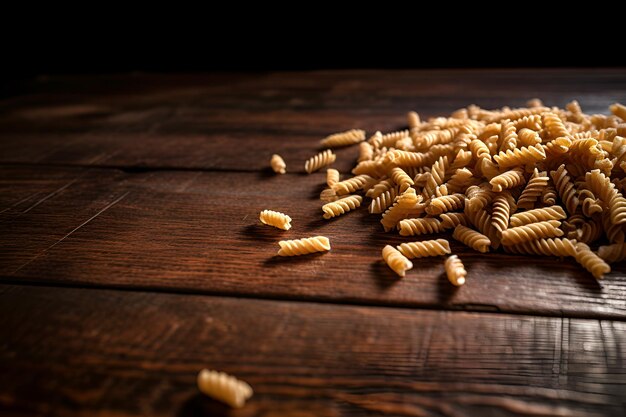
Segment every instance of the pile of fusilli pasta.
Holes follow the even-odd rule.
[[[324,217],[330,219],[367,204],[371,213],[382,213],[381,223],[386,231],[398,230],[403,237],[452,231],[453,238],[482,253],[500,249],[510,253],[555,256],[572,256],[598,280],[611,270],[608,263],[625,259],[626,201],[622,194],[626,185],[626,107],[620,104],[610,105],[611,115],[585,114],[575,100],[563,109],[545,106],[538,99],[530,100],[527,108],[486,110],[474,105],[456,111],[449,117],[436,117],[423,122],[415,111],[408,114],[408,129],[384,134],[377,132],[367,140],[364,131],[354,130],[332,135],[322,141],[322,147],[359,145],[360,154],[351,178],[342,180],[337,170],[329,169],[327,173],[328,188],[321,193]],[[448,243],[444,238],[430,241],[411,242],[396,247],[388,246],[383,249],[383,257],[394,271],[403,276],[412,265],[408,258],[451,254]],[[460,259],[455,257],[446,261],[446,271],[452,284],[463,285],[466,273]],[[337,157],[327,149],[306,162],[306,171],[310,173],[332,164]],[[601,245],[595,253],[589,246]],[[370,198],[368,203],[356,192]]]

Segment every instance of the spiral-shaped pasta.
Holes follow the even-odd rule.
[[[609,212],[604,210],[601,216],[602,227],[609,241],[613,243],[620,243],[624,242],[626,238],[623,225],[616,224],[611,221]]]
[[[408,236],[437,233],[441,231],[441,226],[439,220],[434,218],[413,218],[411,219],[407,219],[401,220],[398,224],[400,229],[399,233],[403,236]]]
[[[544,189],[541,196],[541,202],[545,205],[554,205],[556,202],[556,190],[554,186],[552,184],[548,183],[548,184]]]
[[[543,160],[547,157],[544,148],[540,145],[510,149],[505,152],[501,152],[493,157],[500,168],[508,168],[510,167],[528,164],[533,164]]]
[[[524,117],[544,113],[550,110],[549,108],[541,106],[536,107],[516,109],[499,112],[486,118],[487,123],[491,123],[498,122],[502,120],[508,119],[512,121],[515,121]]]
[[[487,206],[493,199],[495,195],[487,186],[482,185],[480,186],[475,185],[467,188],[465,194],[467,198],[466,207],[473,211],[479,210]]]
[[[408,151],[396,149],[387,153],[384,158],[384,163],[389,164],[393,164],[398,166],[407,167],[419,167],[430,164],[432,159],[432,154],[426,153]]]
[[[450,255],[446,260],[444,265],[447,277],[452,284],[456,286],[460,286],[464,284],[466,280],[467,272],[462,262],[457,255]]]
[[[598,255],[608,263],[613,263],[621,261],[626,259],[626,244],[622,242],[604,246],[600,246],[598,250]]]
[[[560,137],[550,141],[542,145],[546,154],[546,159],[553,159],[568,152],[573,143],[571,139],[567,137]]]
[[[574,185],[569,176],[564,164],[563,164],[555,171],[551,171],[550,174],[556,186],[559,196],[565,205],[568,213],[573,214],[578,206],[579,202]]]
[[[417,217],[424,213],[425,209],[425,204],[420,202],[411,207],[402,207],[397,203],[395,203],[383,213],[382,217],[380,221],[384,228],[387,232],[395,228],[398,222],[406,218],[413,217]]]
[[[336,155],[331,152],[330,148],[314,156],[305,162],[305,171],[310,174],[320,169],[325,166],[332,164],[336,159]]]
[[[340,175],[339,171],[335,169],[330,168],[328,169],[327,170],[327,174],[326,179],[328,187],[332,187],[340,181]]]
[[[566,218],[566,214],[562,207],[557,205],[535,209],[513,214],[510,218],[510,227],[517,227],[532,223],[551,220],[561,220]]]
[[[426,199],[430,198],[434,196],[438,186],[442,185],[445,179],[445,173],[448,167],[448,160],[446,156],[442,156],[435,162],[431,168],[430,174],[427,178],[426,183],[424,187],[423,194]]]
[[[437,239],[435,240],[431,240],[414,242],[404,243],[400,244],[397,248],[402,254],[408,258],[417,258],[439,256],[451,253],[449,243],[446,239]]]
[[[465,196],[459,193],[458,194],[454,194],[435,198],[431,199],[430,202],[426,208],[426,213],[430,215],[438,215],[445,212],[452,211],[464,208],[465,202]]]
[[[564,238],[547,238],[545,239],[539,239],[508,246],[504,246],[505,251],[510,253],[539,255],[564,257],[567,256],[576,256],[575,240]]]
[[[467,226],[468,222],[467,216],[464,213],[450,212],[448,213],[443,213],[439,216],[441,220],[440,226],[442,231],[444,230],[453,229],[459,225]]]
[[[334,134],[327,137],[320,142],[322,147],[330,147],[330,148],[347,146],[359,143],[365,141],[365,131],[358,129],[354,129]]]
[[[569,131],[568,131],[560,117],[555,114],[551,112],[547,112],[543,114],[543,124],[548,133],[549,139],[556,139],[560,137],[565,137],[569,136]]]
[[[549,178],[545,171],[539,172],[537,168],[535,168],[532,176],[520,196],[517,202],[518,208],[526,209],[530,209],[534,208],[536,202],[542,194],[544,189],[548,184]]]
[[[621,121],[626,121],[626,106],[623,105],[619,103],[615,103],[609,107],[609,110],[616,116],[623,120]]]
[[[393,204],[397,194],[397,188],[392,188],[386,191],[385,191],[372,200],[369,207],[369,212],[375,214],[382,213]]]
[[[383,135],[378,132],[371,138],[368,141],[375,149],[379,149],[383,147],[389,147],[394,146],[397,141],[406,137],[410,135],[408,130],[403,130],[389,133]]]
[[[542,126],[542,119],[541,115],[530,115],[517,120],[514,123],[515,128],[518,130],[518,136],[521,140],[521,134],[524,129],[537,132],[541,130]]]
[[[535,146],[541,144],[542,140],[537,131],[528,129],[529,128],[524,128],[518,131],[518,139],[519,143],[522,147],[526,147]],[[532,116],[535,117],[540,117],[538,116]]]
[[[452,165],[451,163],[450,169],[457,170],[455,169],[463,168],[469,165],[473,157],[472,152],[468,150],[459,149],[456,154],[454,158]]]
[[[511,197],[510,193],[504,192],[496,194],[496,195],[493,201],[491,219],[492,217],[492,224],[494,228],[497,232],[501,233],[508,228],[510,214],[511,210],[511,206],[510,201]]]
[[[206,369],[202,369],[197,376],[197,385],[199,390],[204,394],[216,400],[218,400],[234,408],[239,408],[243,406],[246,400],[253,396],[253,391],[249,384],[225,373]]]
[[[522,168],[514,168],[514,169],[501,174],[494,177],[489,182],[492,187],[492,191],[496,192],[500,192],[505,189],[508,189],[525,184],[524,171]]]
[[[593,252],[591,250],[585,243],[580,242],[576,244],[576,261],[580,264],[598,280],[603,279],[605,274],[610,273],[611,269],[609,265],[600,257]]]
[[[337,195],[343,195],[352,193],[360,189],[367,187],[372,184],[373,184],[377,181],[370,176],[366,174],[362,174],[336,183],[331,187]]]
[[[359,156],[357,160],[357,162],[371,161],[373,158],[374,154],[372,145],[371,145],[367,142],[361,142],[359,145]]]
[[[490,239],[486,236],[468,227],[458,224],[454,230],[453,234],[453,238],[463,243],[467,246],[473,249],[482,253],[488,252],[490,247],[491,243]]]
[[[273,154],[271,158],[270,163],[272,169],[275,173],[284,174],[286,173],[286,165],[283,159],[280,155],[276,154]]]
[[[330,243],[328,238],[323,236],[312,237],[292,240],[279,241],[280,250],[278,252],[278,256],[296,256],[308,254],[316,252],[327,251],[331,249]]]
[[[512,245],[543,238],[559,237],[563,235],[563,231],[559,229],[560,224],[561,222],[557,220],[546,221],[538,222],[516,227],[510,228],[502,232],[501,241],[503,245]]]
[[[381,177],[386,173],[387,169],[385,165],[381,161],[375,160],[369,161],[363,161],[358,163],[356,167],[352,169],[351,173],[355,175],[359,175],[366,174],[375,177]]]
[[[396,167],[391,169],[390,175],[393,180],[400,188],[400,192],[404,192],[407,189],[414,184],[413,180],[402,168]]]
[[[264,210],[260,212],[259,220],[264,224],[278,228],[284,230],[288,230],[292,227],[290,223],[292,219],[287,215],[280,212],[269,210]]]
[[[405,276],[407,270],[410,270],[413,266],[412,262],[408,259],[399,251],[391,245],[386,245],[382,251],[382,256],[384,260],[391,269],[397,274],[401,277]]]
[[[585,174],[585,181],[589,189],[603,201],[607,204],[610,215],[611,222],[616,225],[620,225],[626,223],[626,199],[615,189],[615,185],[609,180],[611,179],[598,170],[594,170]]]
[[[578,195],[583,214],[588,217],[592,217],[594,214],[603,212],[603,208],[600,200],[597,199],[591,190],[583,187],[579,187],[578,191]]]
[[[413,111],[411,111],[407,113],[408,128],[413,129],[417,128],[420,126],[421,122],[419,114]]]
[[[514,123],[509,120],[504,120],[501,124],[501,130],[499,133],[499,139],[498,141],[499,145],[498,150],[502,153],[507,151],[516,149],[518,140],[516,129]]]
[[[352,210],[360,206],[362,202],[362,197],[357,195],[352,195],[340,199],[333,202],[328,203],[322,206],[322,209],[324,213],[323,218],[328,219],[339,216]]]
[[[395,187],[395,182],[391,179],[386,179],[380,181],[374,185],[366,192],[366,196],[374,199],[383,193]]]
[[[457,169],[451,177],[444,185],[446,186],[448,193],[464,193],[470,185],[471,186],[474,182],[474,175],[469,169],[465,168]]]

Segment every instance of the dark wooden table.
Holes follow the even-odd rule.
[[[325,175],[303,175],[303,162],[317,150],[319,139],[330,133],[357,127],[368,130],[394,130],[404,125],[406,110],[416,110],[424,117],[445,114],[473,102],[484,107],[517,106],[536,96],[555,106],[576,98],[588,113],[605,112],[609,103],[626,100],[626,70],[588,70],[407,71],[395,72],[359,71],[259,74],[74,76],[41,77],[25,85],[22,94],[0,100],[0,416],[220,416],[352,416],[361,415],[428,416],[623,416],[626,411],[626,268],[619,264],[601,285],[572,261],[475,253],[451,241],[470,271],[467,285],[455,291],[444,278],[442,261],[418,260],[406,278],[399,281],[379,259],[383,244],[402,242],[403,237],[383,233],[377,219],[363,210],[329,222],[321,220],[319,196]],[[205,366],[239,375],[253,386],[256,394],[244,409],[231,411],[197,393],[195,374]],[[330,236],[334,250],[321,256],[276,259],[277,239],[314,234]],[[287,232],[258,225],[258,212],[268,207],[291,214],[295,228]],[[276,151],[286,157],[289,173],[279,177],[268,172],[269,157]],[[339,150],[337,167],[345,173],[353,165],[357,149]]]

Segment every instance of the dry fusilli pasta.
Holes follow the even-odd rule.
[[[412,262],[408,259],[399,251],[390,245],[386,245],[382,251],[382,256],[384,260],[391,269],[397,274],[401,277],[405,276],[407,270],[410,270],[413,266]]]
[[[398,250],[405,256],[408,258],[417,258],[437,256],[448,254],[451,253],[448,240],[443,239],[438,239],[434,240],[420,241],[417,242],[403,243],[398,246]]]
[[[331,249],[329,239],[323,236],[317,236],[313,237],[291,240],[279,241],[280,250],[278,252],[278,256],[297,256],[316,252],[327,251]]]
[[[262,223],[268,225],[284,230],[288,230],[292,227],[290,223],[292,219],[287,215],[280,212],[269,210],[262,210],[260,214],[259,218]]]
[[[452,255],[446,259],[445,264],[446,275],[451,283],[456,286],[460,286],[464,284],[466,280],[467,272],[463,264],[457,255]]]
[[[305,166],[305,171],[310,174],[320,169],[325,166],[332,164],[336,159],[336,155],[332,153],[331,149],[328,149],[318,154],[306,161]]]
[[[276,173],[285,174],[286,172],[286,165],[283,159],[280,155],[276,154],[273,154],[271,158],[270,163],[272,170]]]
[[[243,406],[246,400],[253,396],[253,391],[249,384],[225,373],[206,369],[204,369],[199,372],[197,379],[197,385],[199,390],[204,394],[212,398],[220,401],[234,408],[239,408]]]
[[[360,206],[362,202],[362,197],[357,195],[351,195],[329,203],[325,204],[322,208],[324,212],[323,219],[330,219],[334,217],[339,216],[356,208]]]

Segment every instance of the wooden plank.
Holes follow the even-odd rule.
[[[167,415],[247,415],[349,416],[364,415],[451,416],[487,415],[492,416],[621,416],[624,410],[626,323],[620,322],[451,312],[421,311],[119,291],[10,286],[0,286],[0,410],[4,416]],[[244,408],[234,413],[197,393],[194,376],[202,367],[213,367],[236,375],[252,384],[256,394]]]
[[[472,103],[486,107],[519,106],[531,97],[540,96],[550,105],[562,105],[576,98],[587,112],[606,112],[608,105],[616,101],[626,101],[626,72],[617,69],[535,70],[336,71],[330,72],[251,74],[221,74],[189,76],[161,76],[53,77],[38,81],[29,93],[0,102],[0,162],[92,165],[97,166],[256,170],[265,168],[270,155],[276,152],[282,153],[289,165],[300,171],[304,161],[316,152],[319,139],[333,132],[359,127],[372,133],[376,130],[388,131],[403,127],[407,110],[417,110],[424,116],[444,115]],[[353,161],[348,158],[340,158],[340,167],[347,170]]]
[[[453,251],[461,256],[469,271],[468,284],[455,290],[444,277],[442,258],[415,260],[415,268],[400,281],[379,258],[384,244],[413,240],[390,233],[383,233],[377,216],[369,215],[364,208],[331,221],[322,220],[318,195],[325,181],[324,174],[271,176],[261,173],[186,172],[166,171],[130,174],[114,170],[3,167],[0,171],[0,273],[4,279],[87,285],[144,288],[288,299],[324,300],[337,302],[513,312],[573,317],[626,318],[626,272],[623,265],[614,265],[614,271],[600,285],[572,260],[476,253],[449,238]],[[318,235],[326,235],[331,239],[333,250],[329,253],[293,258],[276,257],[278,240]],[[260,225],[257,213],[266,208],[287,212],[293,219],[293,228],[287,232]]]

